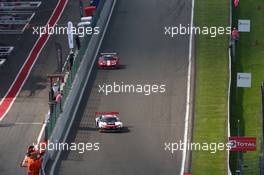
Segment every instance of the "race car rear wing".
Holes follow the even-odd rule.
[[[119,112],[95,112],[96,115],[119,115]]]
[[[99,53],[102,55],[117,55],[117,53]]]

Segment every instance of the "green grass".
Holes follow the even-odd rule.
[[[237,120],[240,119],[241,123],[241,133],[246,136],[250,136],[257,137],[257,143],[258,148],[256,152],[248,152],[244,154],[244,162],[248,167],[244,169],[244,175],[259,175],[259,168],[258,164],[260,149],[259,150],[261,135],[261,100],[260,87],[261,83],[264,79],[264,39],[263,35],[264,31],[264,6],[263,1],[255,0],[249,0],[245,1],[240,1],[238,10],[234,16],[234,23],[237,24],[237,15],[241,19],[251,19],[251,33],[240,33],[240,40],[239,40],[236,54],[237,54],[236,62],[233,69],[232,108],[232,113],[231,134],[236,136],[237,132]],[[235,77],[237,72],[252,72],[252,88],[236,88],[236,82]],[[236,164],[236,154],[232,154],[231,158],[232,162],[232,169],[235,170]]]
[[[227,106],[228,84],[228,36],[226,35],[217,36],[216,38],[211,38],[210,36],[196,35],[196,83],[195,112],[193,138],[193,142],[198,143],[206,142],[207,143],[227,143]],[[229,0],[195,0],[195,18],[194,20],[195,26],[221,26],[225,27],[229,26]],[[218,151],[215,155],[206,151],[194,151],[192,155],[192,173],[195,175],[225,175],[227,171],[227,151]]]

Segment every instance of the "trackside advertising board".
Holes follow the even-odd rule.
[[[254,137],[242,137],[236,136],[234,137],[229,137],[229,143],[231,148],[230,151],[238,152],[239,151],[256,151],[256,138]]]

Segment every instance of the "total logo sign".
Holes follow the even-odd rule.
[[[229,137],[229,144],[231,148],[230,151],[236,151],[234,152],[241,151],[256,151],[256,138],[254,137],[241,137],[238,136],[234,137]]]

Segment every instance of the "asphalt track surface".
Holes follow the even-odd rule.
[[[61,43],[63,51],[64,60],[69,52],[67,41],[67,36],[61,35],[55,35],[50,37],[38,58],[38,59],[20,93],[16,99],[12,107],[5,117],[0,123],[0,174],[8,174],[17,175],[26,174],[25,168],[20,168],[19,163],[24,157],[26,149],[32,142],[36,142],[39,133],[45,116],[48,110],[48,96],[49,84],[46,75],[51,73],[55,73],[57,69],[56,54],[54,43],[57,42]],[[8,59],[7,65],[0,70],[0,97],[2,98],[12,83],[19,70],[37,39],[37,36],[32,35],[33,30],[28,28],[23,35],[1,35],[1,41],[9,45],[14,45],[15,49]],[[36,15],[30,23],[33,26],[44,26],[47,22],[58,2],[53,0],[45,0],[36,12]],[[67,25],[67,20],[75,21],[79,20],[79,13],[73,13],[79,10],[79,2],[71,0],[66,7],[63,14],[57,24],[60,26],[63,25]]]
[[[102,45],[101,52],[118,52],[121,59],[122,68],[118,70],[99,70],[94,72],[94,78],[88,85],[77,115],[70,132],[67,142],[84,143],[100,143],[100,151],[87,151],[82,154],[75,151],[63,151],[54,174],[67,175],[77,174],[106,175],[154,175],[172,175],[179,174],[180,170],[182,155],[181,151],[174,152],[174,154],[164,151],[164,142],[178,142],[183,141],[185,112],[186,104],[186,90],[187,80],[189,35],[177,36],[173,38],[164,35],[164,26],[171,26],[188,25],[190,22],[191,8],[191,1],[179,0],[151,0],[147,1],[135,0],[131,1],[125,0],[119,0],[116,5],[109,27]],[[107,84],[113,84],[113,82],[128,84],[166,84],[166,92],[161,94],[154,94],[147,96],[140,94],[133,94],[125,93],[105,95],[98,92],[98,85]],[[119,133],[100,133],[96,131],[94,123],[96,111],[116,111],[120,112],[120,117],[129,130],[129,132]]]

